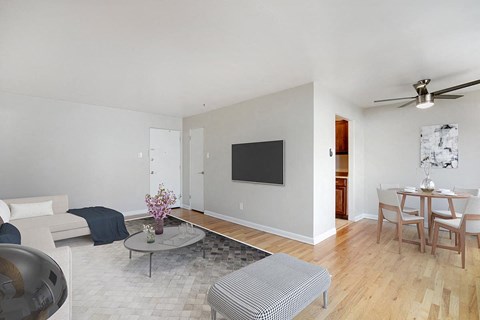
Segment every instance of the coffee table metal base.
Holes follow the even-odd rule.
[[[150,252],[149,255],[149,276],[151,279],[152,264],[152,260],[153,252]],[[202,248],[203,254],[202,256],[204,260],[205,258],[205,240],[203,239],[202,244]],[[132,259],[132,250],[129,250],[129,259]]]
[[[157,238],[158,242],[151,244],[147,244],[144,239],[141,231],[128,237],[124,242],[124,246],[129,250],[129,259],[132,259],[132,251],[135,251],[149,254],[149,277],[151,277],[152,271],[152,257],[155,252],[176,249],[188,246],[202,240],[202,244],[203,258],[205,258],[205,232],[198,228],[194,228],[193,237],[184,241],[179,241],[175,238],[179,233],[177,227],[166,227],[164,230],[164,235],[158,235]]]
[[[149,277],[151,278],[152,262],[152,260],[153,252],[150,252],[149,255]],[[129,259],[133,258],[132,257],[132,250],[129,250]]]

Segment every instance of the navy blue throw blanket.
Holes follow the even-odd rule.
[[[0,243],[5,243],[16,244],[20,245],[21,243],[21,235],[18,229],[13,225],[8,223],[5,223],[0,225]]]
[[[85,219],[89,227],[94,245],[108,244],[118,240],[122,240],[129,236],[129,234],[126,228],[123,214],[112,209],[97,206],[95,207],[90,207],[78,209],[70,209],[68,212],[81,217]]]

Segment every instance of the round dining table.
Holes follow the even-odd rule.
[[[470,197],[471,195],[467,193],[461,193],[447,194],[435,191],[431,192],[426,192],[419,190],[414,192],[410,191],[405,191],[405,189],[398,189],[397,192],[398,194],[402,195],[401,208],[404,207],[407,196],[419,197],[420,201],[420,216],[425,217],[425,200],[427,200],[427,211],[428,233],[428,243],[431,237],[431,232],[433,231],[432,224],[432,199],[447,199],[450,210],[453,218],[456,218],[456,214],[453,202],[453,199],[465,199]]]

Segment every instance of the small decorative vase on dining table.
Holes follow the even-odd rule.
[[[157,219],[155,219],[155,234],[158,235],[163,234],[164,224],[164,220],[161,218]]]
[[[429,193],[433,192],[435,188],[435,184],[434,183],[430,178],[430,170],[431,166],[429,162],[426,162],[424,166],[424,171],[426,176],[423,180],[420,185],[420,189],[424,192],[428,192]]]

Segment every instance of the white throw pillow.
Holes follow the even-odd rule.
[[[10,220],[15,220],[29,218],[33,217],[53,215],[52,200],[48,201],[35,203],[26,203],[18,204],[10,203],[10,209],[11,213]]]
[[[5,223],[9,222],[11,213],[10,214],[10,210],[8,206],[4,201],[0,200],[0,216],[4,223]]]

